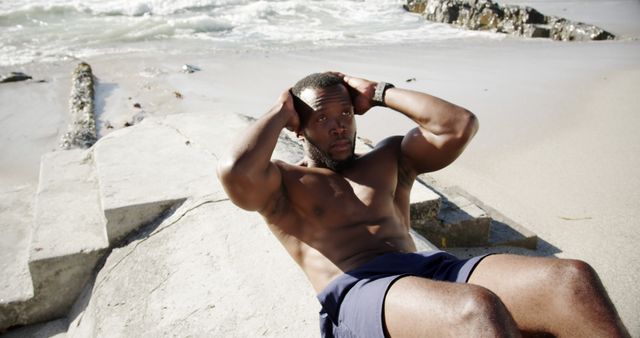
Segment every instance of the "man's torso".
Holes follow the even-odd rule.
[[[399,160],[401,137],[393,137],[386,140],[369,153],[360,156],[346,169],[339,173],[323,168],[311,168],[278,162],[282,177],[282,189],[266,209],[261,212],[273,232],[307,275],[316,291],[320,291],[335,277],[362,264],[383,253],[392,252],[415,252],[415,246],[409,234],[409,194],[415,175],[407,172]]]

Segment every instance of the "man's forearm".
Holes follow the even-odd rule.
[[[428,94],[400,88],[390,88],[385,92],[384,102],[386,106],[400,112],[414,121],[424,130],[435,135],[450,135],[456,137],[460,137],[466,134],[473,134],[477,128],[477,123],[473,114],[467,110],[461,107],[436,97]]]

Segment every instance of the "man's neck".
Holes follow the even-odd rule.
[[[330,170],[339,173],[347,169],[353,165],[355,160],[360,156],[354,153],[351,158],[344,161],[337,162],[335,167],[328,166],[325,162],[314,159],[306,154],[301,162],[299,162],[299,165],[304,166],[311,168],[321,168]]]

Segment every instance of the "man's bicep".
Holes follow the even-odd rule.
[[[460,142],[449,135],[437,135],[417,127],[404,136],[401,145],[401,152],[404,160],[417,174],[435,171],[444,168],[455,160],[461,153],[464,149],[466,142]]]

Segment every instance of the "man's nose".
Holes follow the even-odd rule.
[[[334,120],[331,130],[331,133],[335,135],[340,135],[345,133],[346,132],[346,128],[344,124],[340,121],[338,120]]]

